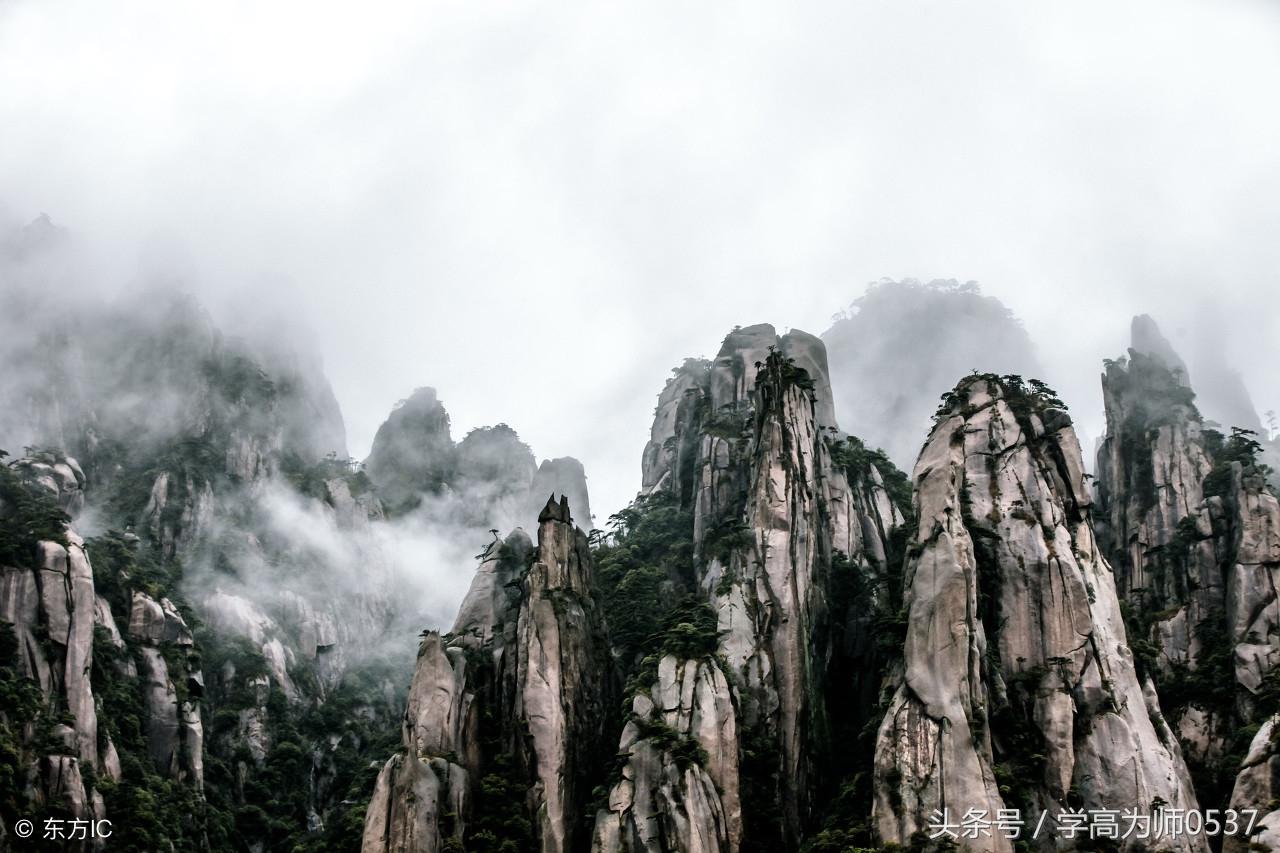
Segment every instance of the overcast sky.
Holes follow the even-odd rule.
[[[1050,376],[1094,435],[1100,423],[1099,358],[1123,351],[1131,313],[1153,312],[1177,344],[1213,343],[1242,369],[1261,410],[1280,404],[1274,366],[1280,353],[1280,6],[1266,2],[1026,3],[539,3],[113,3],[0,0],[0,222],[22,222],[46,211],[92,253],[105,292],[157,273],[178,274],[225,323],[270,313],[286,337],[312,330],[345,413],[353,455],[363,456],[388,409],[418,385],[437,386],[459,436],[477,425],[508,421],[541,457],[576,454],[586,464],[599,522],[633,495],[654,399],[670,368],[687,355],[711,355],[730,326],[759,322],[823,332],[831,316],[880,276],[975,279],[1023,318]]]

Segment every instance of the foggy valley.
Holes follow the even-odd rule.
[[[874,3],[728,7],[414,4],[167,7],[8,0],[0,20],[0,850],[436,853],[854,853],[865,850],[1280,850],[1280,286],[1280,115],[1269,104],[1280,75],[1280,12],[1265,2],[1075,5]]]

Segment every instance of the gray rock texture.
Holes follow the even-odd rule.
[[[584,810],[591,791],[587,781],[601,772],[608,752],[599,735],[616,700],[616,687],[585,534],[573,526],[568,500],[548,501],[540,515],[536,550],[520,530],[488,548],[451,633],[425,633],[406,709],[401,751],[381,771],[366,818],[362,850],[366,853],[389,851],[438,851],[448,838],[460,839],[476,804],[478,779],[498,766],[508,769],[526,792],[525,808],[537,847],[546,853],[580,849],[590,829]]]
[[[1135,318],[1133,344],[1126,358],[1108,361],[1102,378],[1108,430],[1097,457],[1098,541],[1114,566],[1118,590],[1129,607],[1132,640],[1155,679],[1165,712],[1201,782],[1200,798],[1206,808],[1225,808],[1232,789],[1228,771],[1248,747],[1244,727],[1261,725],[1274,711],[1271,683],[1280,654],[1280,606],[1276,594],[1280,557],[1280,504],[1268,487],[1260,460],[1263,450],[1247,432],[1224,436],[1203,420],[1181,361],[1149,317]],[[1247,759],[1241,778],[1251,773]]]
[[[593,525],[585,472],[581,462],[572,457],[548,458],[537,464],[532,451],[507,424],[473,429],[456,445],[451,438],[449,414],[433,388],[421,388],[395,408],[377,432],[365,469],[392,514],[418,513],[429,520],[479,532],[522,526],[532,528],[549,495],[554,498],[567,497],[575,512],[575,523],[589,531]]]
[[[733,692],[715,660],[680,660],[669,654],[660,661],[655,684],[632,700],[632,717],[623,730],[618,752],[627,756],[619,781],[611,788],[606,809],[597,815],[593,848],[597,851],[644,851],[648,853],[714,853],[739,849],[742,835],[738,734]]]
[[[880,726],[876,751],[874,820],[884,842],[907,843],[936,810],[1022,808],[1024,819],[1065,809],[1076,797],[1084,808],[1148,808],[1157,797],[1175,808],[1195,808],[1197,801],[1177,743],[1135,670],[1111,570],[1095,542],[1089,518],[1090,502],[1079,446],[1069,418],[1037,392],[988,375],[965,379],[947,399],[913,473],[919,525],[905,570],[908,619],[903,680]],[[1012,842],[996,836],[971,842],[975,849],[1010,850]],[[1172,841],[1176,849],[1208,849],[1201,838]]]
[[[375,435],[370,454],[365,463],[366,471],[389,504],[398,506],[415,501],[422,492],[439,492],[453,479],[456,462],[449,417],[434,388],[425,387],[418,389],[394,409]]]
[[[887,603],[887,538],[903,520],[886,489],[884,478],[863,447],[836,427],[825,349],[819,339],[798,330],[780,337],[771,325],[735,328],[711,363],[690,360],[676,370],[661,393],[642,463],[642,494],[670,493],[692,513],[694,558],[689,577],[674,580],[692,586],[715,611],[720,633],[717,663],[664,657],[655,686],[632,699],[632,715],[619,748],[628,760],[597,820],[595,850],[738,850],[751,815],[744,816],[740,759],[748,739],[777,762],[755,770],[776,780],[767,797],[780,816],[767,842],[786,850],[798,844],[812,816],[813,792],[832,727],[823,700],[835,658],[852,665],[838,676],[857,682],[858,706],[845,709],[850,720],[866,721],[879,686],[870,629],[877,602]],[[869,591],[863,605],[834,612],[832,574],[838,561]],[[688,762],[687,753],[695,745],[706,752],[706,762]]]
[[[16,642],[17,672],[37,684],[44,707],[66,717],[52,728],[52,737],[41,743],[31,725],[16,729],[16,760],[23,765],[10,767],[15,783],[26,777],[26,795],[31,802],[57,807],[78,820],[104,816],[101,795],[85,783],[88,768],[107,779],[120,779],[119,759],[110,736],[99,730],[99,701],[92,683],[95,627],[104,626],[109,633],[115,628],[107,609],[105,626],[94,584],[93,569],[83,541],[73,528],[65,525],[59,541],[51,539],[36,542],[34,552],[16,565],[0,565],[0,620],[9,624]],[[74,459],[47,454],[13,461],[11,468],[27,486],[54,499],[65,513],[78,513],[83,507],[84,477]],[[90,842],[71,844],[68,849],[90,849]],[[0,709],[8,724],[15,722],[6,716],[13,709]],[[0,516],[10,510],[0,502]]]
[[[174,779],[188,782],[199,791],[203,784],[204,735],[198,697],[190,695],[190,686],[193,680],[199,683],[203,678],[187,657],[194,644],[191,633],[183,618],[167,598],[157,602],[145,593],[134,591],[128,633],[129,640],[140,645],[141,666],[139,674],[144,684],[144,727],[151,759],[157,769]]]

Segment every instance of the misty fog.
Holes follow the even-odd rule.
[[[1011,813],[1064,829],[1083,809],[1206,817],[1177,847],[1210,849],[1209,814],[1268,812],[1253,840],[1275,836],[1280,560],[1280,110],[1280,5],[1263,0],[955,4],[914,0],[729,4],[464,2],[97,4],[82,0],[0,0],[0,647],[0,840],[47,814],[113,820],[127,849],[291,850],[712,848],[733,851],[921,846],[925,815]]]
[[[669,369],[688,356],[710,356],[732,325],[762,322],[820,333],[877,279],[974,279],[1021,321],[1044,373],[1090,436],[1101,434],[1100,359],[1124,353],[1132,314],[1150,312],[1190,363],[1204,402],[1238,370],[1258,412],[1280,404],[1271,368],[1280,352],[1274,279],[1280,266],[1280,114],[1268,107],[1280,78],[1280,12],[1265,2],[957,6],[916,2],[724,7],[428,4],[217,6],[186,8],[11,0],[0,8],[0,214],[6,234],[46,213],[69,234],[56,269],[0,272],[6,328],[33,331],[33,287],[49,310],[153,291],[193,293],[223,333],[298,356],[331,379],[351,457],[364,458],[393,403],[429,384],[447,404],[456,433],[506,422],[542,457],[574,456],[584,461],[599,524],[634,495],[650,411]]]

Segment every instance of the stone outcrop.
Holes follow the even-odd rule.
[[[477,531],[534,525],[548,497],[567,497],[575,513],[575,523],[589,531],[593,525],[585,472],[581,462],[570,456],[536,461],[532,451],[507,424],[473,429],[456,445],[451,438],[449,414],[433,388],[421,388],[394,409],[378,431],[364,467],[383,501],[393,513],[417,512],[425,519]]]
[[[432,853],[442,850],[447,839],[462,840],[472,796],[472,776],[460,762],[467,751],[463,739],[475,694],[468,694],[465,650],[456,647],[451,658],[439,633],[431,632],[423,639],[405,713],[402,752],[392,757],[381,771],[367,812],[362,848],[365,853],[388,851],[417,851]]]
[[[418,389],[394,409],[377,431],[365,468],[388,505],[398,507],[416,502],[422,493],[440,493],[454,477],[455,463],[455,450],[450,431],[450,419],[434,388],[424,387]]]
[[[534,549],[528,537],[519,529],[502,541],[495,540],[486,550],[451,632],[445,636],[429,630],[422,639],[402,725],[402,751],[387,762],[380,774],[367,813],[362,846],[363,853],[397,851],[429,853],[440,850],[447,839],[461,840],[467,827],[481,773],[496,759],[481,741],[481,724],[486,710],[496,715],[511,701],[515,674],[511,666],[523,593],[518,587]]]
[[[737,719],[732,690],[715,660],[682,660],[667,654],[659,662],[655,681],[648,690],[633,697],[630,719],[623,730],[618,751],[627,757],[619,780],[612,786],[606,808],[597,817],[592,850],[697,853],[737,850],[741,843],[742,826]]]
[[[84,493],[86,478],[78,462],[74,458],[46,453],[35,457],[26,457],[13,461],[12,468],[21,479],[44,490],[55,497],[61,509],[73,518],[84,509]]]
[[[18,657],[25,675],[38,683],[47,700],[63,706],[74,719],[72,726],[75,756],[95,769],[99,764],[95,701],[89,678],[93,652],[93,631],[96,621],[92,570],[81,539],[72,531],[66,532],[66,544],[50,541],[39,542],[35,567],[7,566],[0,570],[0,619],[11,624],[18,642]]]
[[[799,836],[812,769],[811,748],[824,734],[807,700],[821,690],[824,651],[815,641],[827,615],[820,580],[825,549],[833,547],[819,503],[832,486],[821,429],[818,419],[820,392],[806,385],[799,373],[789,378],[786,341],[780,348],[771,328],[757,332],[755,327],[731,335],[712,369],[709,400],[712,413],[753,410],[744,463],[734,464],[734,450],[726,437],[709,434],[704,439],[706,451],[694,500],[695,546],[708,565],[705,584],[713,587],[713,600],[724,634],[721,646],[729,667],[743,686],[740,698],[745,724],[766,730],[776,739],[780,754],[779,780],[784,839],[793,840]],[[737,523],[745,526],[745,541],[719,549],[726,528]]]
[[[504,423],[491,427],[482,427],[469,431],[456,447],[456,479],[462,490],[467,491],[476,488],[491,488],[503,494],[513,494],[524,491],[533,478],[537,468],[534,455],[530,447],[521,440],[515,430]]]
[[[1193,767],[1218,768],[1250,747],[1239,735],[1242,726],[1261,724],[1276,711],[1268,684],[1280,656],[1280,604],[1275,597],[1280,570],[1280,504],[1269,490],[1258,458],[1262,450],[1249,433],[1235,431],[1229,437],[1207,427],[1198,411],[1183,363],[1147,316],[1134,320],[1133,344],[1126,358],[1107,361],[1103,382],[1108,432],[1097,457],[1098,541],[1114,566],[1120,595],[1129,602],[1135,647],[1144,650],[1167,714]],[[1203,773],[1200,795],[1206,808],[1224,808],[1233,783],[1216,770]],[[1178,687],[1189,683],[1213,689]]]
[[[1280,660],[1280,600],[1276,597],[1280,584],[1280,502],[1268,489],[1264,475],[1254,467],[1232,462],[1224,503],[1230,536],[1225,551],[1229,557],[1226,574],[1226,611],[1228,635],[1234,645],[1234,669],[1237,681],[1248,693],[1244,698],[1246,716],[1256,719],[1255,699]]]
[[[0,708],[0,717],[17,725],[23,753],[14,757],[28,766],[11,768],[17,778],[26,775],[28,800],[34,805],[61,808],[77,819],[105,817],[102,796],[85,782],[84,766],[111,780],[119,779],[119,760],[109,734],[99,731],[98,702],[92,683],[95,626],[114,628],[108,609],[105,619],[100,613],[92,566],[82,538],[67,525],[59,538],[36,541],[33,552],[13,565],[0,565],[0,621],[7,623],[15,642],[15,661],[3,661],[39,687],[42,720],[8,719],[17,708]],[[74,460],[47,454],[41,457],[16,460],[5,474],[15,474],[25,487],[48,495],[64,512],[75,513],[82,507],[83,476]],[[0,519],[20,509],[0,500]],[[42,741],[35,737],[37,727],[47,727],[49,736]],[[88,849],[88,841],[75,849]]]
[[[1131,321],[1130,334],[1132,349],[1158,361],[1166,367],[1178,383],[1186,386],[1190,386],[1190,378],[1186,364],[1162,333],[1155,321],[1150,315],[1136,315]]]
[[[163,784],[176,796],[158,796],[157,813],[169,815],[200,785],[206,751],[210,782],[218,788],[207,815],[260,804],[274,749],[299,747],[311,760],[310,773],[293,774],[278,795],[295,802],[306,792],[306,823],[296,834],[340,826],[349,807],[349,777],[375,743],[381,718],[402,708],[397,669],[408,675],[413,657],[396,657],[396,638],[413,639],[400,627],[421,622],[434,602],[405,592],[403,542],[410,537],[446,551],[497,524],[533,526],[547,494],[533,507],[528,496],[538,470],[531,453],[507,426],[476,431],[454,448],[440,401],[422,405],[443,427],[441,470],[448,473],[441,515],[388,524],[375,475],[414,461],[383,440],[367,474],[346,460],[341,413],[316,360],[294,357],[273,327],[251,340],[224,338],[193,301],[180,299],[82,307],[32,296],[30,318],[46,326],[2,345],[12,368],[0,383],[0,448],[31,446],[67,449],[34,453],[14,473],[55,493],[64,510],[75,513],[88,501],[101,540],[88,546],[109,578],[87,601],[110,651],[97,660],[112,689],[103,691],[109,708],[129,725],[103,727],[129,748],[123,763],[137,789]],[[24,558],[3,589],[15,602],[34,592],[36,623],[42,622],[40,572]],[[61,704],[61,662],[43,651],[27,659]],[[575,482],[550,487],[571,494],[584,528],[590,524],[581,466]],[[394,416],[411,446],[423,443],[406,420],[417,404],[412,401]],[[120,755],[104,746],[97,778],[118,773]],[[20,640],[30,650],[50,643],[39,628]],[[186,621],[201,634],[198,649],[175,629]],[[57,737],[93,739],[70,726]],[[184,779],[185,786],[167,786],[166,775]],[[286,715],[299,725],[277,732]],[[114,550],[127,539],[131,557]],[[200,672],[200,657],[218,664]],[[289,845],[280,837],[253,843]]]
[[[914,470],[915,504],[919,524],[905,569],[907,620],[904,677],[880,726],[876,751],[874,821],[884,842],[907,843],[937,809],[961,815],[968,809],[1020,808],[1027,821],[1071,807],[1149,810],[1157,797],[1174,808],[1195,808],[1197,802],[1177,744],[1135,670],[1111,570],[1095,542],[1089,516],[1091,502],[1078,443],[1070,419],[1047,389],[984,374],[965,379],[946,400]],[[968,842],[974,849],[1011,850],[1013,843],[997,835]],[[1206,849],[1202,838],[1170,840],[1177,849]]]
[[[1257,812],[1254,823],[1252,833],[1243,832],[1223,838],[1223,853],[1243,853],[1250,850],[1280,850],[1280,793],[1280,740],[1275,726],[1280,725],[1280,715],[1269,719],[1260,727],[1250,743],[1232,792],[1228,807],[1242,813],[1248,811]]]
[[[1221,502],[1206,502],[1202,484],[1214,467],[1205,447],[1203,426],[1182,373],[1175,373],[1165,359],[1172,351],[1147,318],[1141,340],[1161,342],[1165,357],[1132,349],[1129,360],[1108,362],[1103,379],[1108,428],[1097,457],[1097,526],[1099,542],[1114,569],[1119,596],[1133,603],[1150,623],[1147,632],[1132,639],[1155,644],[1157,655],[1153,665],[1167,674],[1173,667],[1192,665],[1201,657],[1201,634],[1196,628],[1207,619],[1220,619],[1225,603],[1225,579],[1219,565],[1220,549],[1214,537],[1216,515],[1220,531],[1224,522]],[[1199,745],[1203,752],[1217,749],[1210,740]],[[1139,326],[1135,319],[1135,343]]]
[[[836,384],[821,340],[761,324],[733,330],[712,361],[687,360],[662,390],[642,462],[642,495],[611,531],[594,531],[584,468],[570,457],[539,461],[509,426],[483,427],[454,443],[447,411],[433,390],[419,390],[387,419],[365,469],[347,459],[340,414],[317,366],[221,337],[197,310],[157,308],[164,321],[117,311],[46,337],[22,358],[23,387],[0,408],[6,447],[18,422],[40,450],[2,472],[48,498],[34,515],[4,479],[0,514],[29,513],[0,532],[0,617],[4,622],[4,746],[31,806],[87,817],[115,810],[138,817],[136,846],[181,849],[350,847],[360,785],[402,708],[399,752],[383,763],[361,826],[364,853],[510,848],[548,853],[721,853],[914,845],[934,810],[1020,808],[1027,821],[1068,808],[1236,807],[1265,813],[1257,833],[1225,842],[1228,851],[1278,844],[1276,700],[1280,693],[1280,511],[1247,435],[1218,436],[1197,413],[1185,367],[1148,317],[1134,322],[1134,352],[1105,375],[1109,426],[1092,505],[1070,416],[1041,384],[981,374],[947,398],[911,481],[879,451],[839,428],[836,412],[868,417],[911,454],[934,371],[988,365],[977,357],[1028,355],[1007,312],[966,285],[882,287],[945,307],[946,329],[869,299],[837,326],[843,361],[876,370],[873,384]],[[441,593],[418,587],[418,568],[495,530],[450,631],[424,631],[416,653],[396,658],[395,637],[409,641]],[[957,306],[985,313],[972,347],[948,346]],[[90,509],[80,528],[106,531],[86,543],[59,520]],[[918,347],[928,337],[929,358],[887,357],[889,343]],[[1008,850],[995,836],[969,847]]]
[[[620,742],[626,762],[597,821],[595,850],[681,850],[736,851],[747,831],[782,850],[796,846],[812,816],[814,785],[827,760],[831,724],[824,697],[836,669],[875,695],[881,666],[865,636],[877,602],[885,598],[888,533],[903,520],[874,464],[850,451],[863,446],[836,427],[824,347],[819,339],[798,330],[780,337],[770,325],[734,329],[711,364],[690,360],[675,371],[660,396],[642,467],[643,494],[669,493],[692,515],[694,562],[686,576],[671,581],[693,590],[714,609],[719,631],[717,660],[663,657],[654,686],[632,698],[632,715]],[[740,759],[749,740],[755,754],[770,756],[752,773],[773,780],[749,814],[743,801]],[[835,600],[833,574],[837,561],[857,575],[869,596],[855,608]],[[872,710],[870,703],[843,709],[844,723],[865,723]]]
[[[593,581],[591,560],[583,531],[573,526],[568,500],[563,498],[557,503],[549,500],[539,519],[538,554],[525,579],[527,593],[517,621],[515,717],[526,727],[531,744],[523,760],[537,772],[530,798],[537,804],[536,834],[545,853],[572,849],[575,835],[584,831],[584,809],[590,793],[591,762],[601,758],[598,736],[615,700],[607,639]]]
[[[198,700],[203,689],[203,677],[198,668],[192,665],[188,657],[194,645],[192,634],[181,614],[167,598],[157,602],[145,593],[134,590],[127,637],[139,646],[141,662],[139,675],[144,683],[144,726],[151,760],[158,770],[172,778],[189,783],[199,791],[203,783],[204,731]]]
[[[212,486],[208,480],[191,476],[184,472],[161,471],[154,481],[148,501],[143,511],[145,527],[153,541],[158,543],[164,556],[171,559],[178,556],[191,553],[204,543],[214,518],[215,498]]]
[[[559,457],[542,460],[527,487],[528,497],[526,505],[525,517],[536,518],[538,511],[549,495],[554,498],[565,497],[574,512],[573,523],[588,531],[594,527],[584,465],[574,457]]]
[[[473,814],[507,808],[526,814],[537,849],[550,853],[580,849],[590,828],[584,816],[592,779],[602,772],[608,754],[599,737],[616,702],[616,688],[585,535],[572,525],[568,500],[549,501],[540,515],[536,550],[521,531],[489,546],[453,629],[447,636],[427,631],[421,644],[403,727],[402,751],[382,769],[367,813],[362,851],[439,851],[447,838],[462,839]],[[481,776],[504,772],[523,801],[499,802],[478,791]]]
[[[98,778],[120,781],[122,763],[107,728],[100,729],[101,698],[94,693],[94,654],[107,652],[120,676],[143,679],[142,715],[150,757],[159,772],[200,789],[203,767],[203,729],[198,701],[203,685],[199,668],[186,664],[195,640],[177,607],[166,597],[158,601],[136,589],[132,594],[126,632],[121,632],[109,601],[96,591],[93,567],[83,539],[68,525],[60,541],[48,540],[37,542],[30,564],[0,567],[0,620],[12,624],[21,672],[39,685],[49,710],[67,719],[55,727],[55,735],[67,746],[67,753],[40,756],[43,770],[30,778],[45,780],[47,790],[31,792],[35,802],[66,802],[76,817],[103,816],[103,798],[93,787],[83,788],[84,766],[94,769]],[[46,455],[17,461],[11,466],[28,488],[45,491],[69,514],[83,508],[84,477],[74,460]],[[120,576],[114,583],[128,586],[130,578]],[[107,647],[95,650],[97,639],[106,639]]]
[[[1152,352],[1131,348],[1129,360],[1108,361],[1102,381],[1108,428],[1097,458],[1098,506],[1096,512],[1099,539],[1114,565],[1119,593],[1124,597],[1145,592],[1157,611],[1178,604],[1192,586],[1203,590],[1192,604],[1200,618],[1221,602],[1223,592],[1212,541],[1213,525],[1201,485],[1214,466],[1204,446],[1203,426],[1185,379],[1185,371],[1174,367],[1182,364],[1146,315],[1134,320],[1134,341],[1146,341]],[[1185,663],[1194,639],[1185,632],[1186,618],[1179,619],[1182,632],[1166,652],[1166,663]],[[1190,545],[1189,554],[1173,545]]]
[[[660,491],[670,491],[686,498],[692,483],[692,469],[698,435],[691,422],[697,417],[708,381],[709,361],[689,359],[674,371],[659,396],[650,433],[642,458],[642,494],[651,494]]]
[[[721,651],[741,688],[739,699],[745,726],[766,731],[778,744],[783,843],[795,843],[807,814],[817,755],[827,724],[812,698],[824,694],[824,666],[833,651],[822,642],[831,629],[827,582],[835,554],[845,554],[872,587],[880,583],[888,531],[901,520],[873,467],[853,473],[858,482],[832,460],[832,449],[841,437],[834,423],[821,420],[832,413],[829,386],[814,380],[826,374],[825,358],[817,339],[799,332],[773,339],[771,328],[752,327],[729,336],[711,370],[709,405],[712,413],[748,411],[746,451],[740,462],[734,459],[740,443],[709,430],[703,438],[694,497],[695,548],[704,560],[705,576],[701,579],[719,616]],[[730,547],[723,546],[739,523],[748,534]],[[754,387],[743,385],[738,376],[754,371]]]

